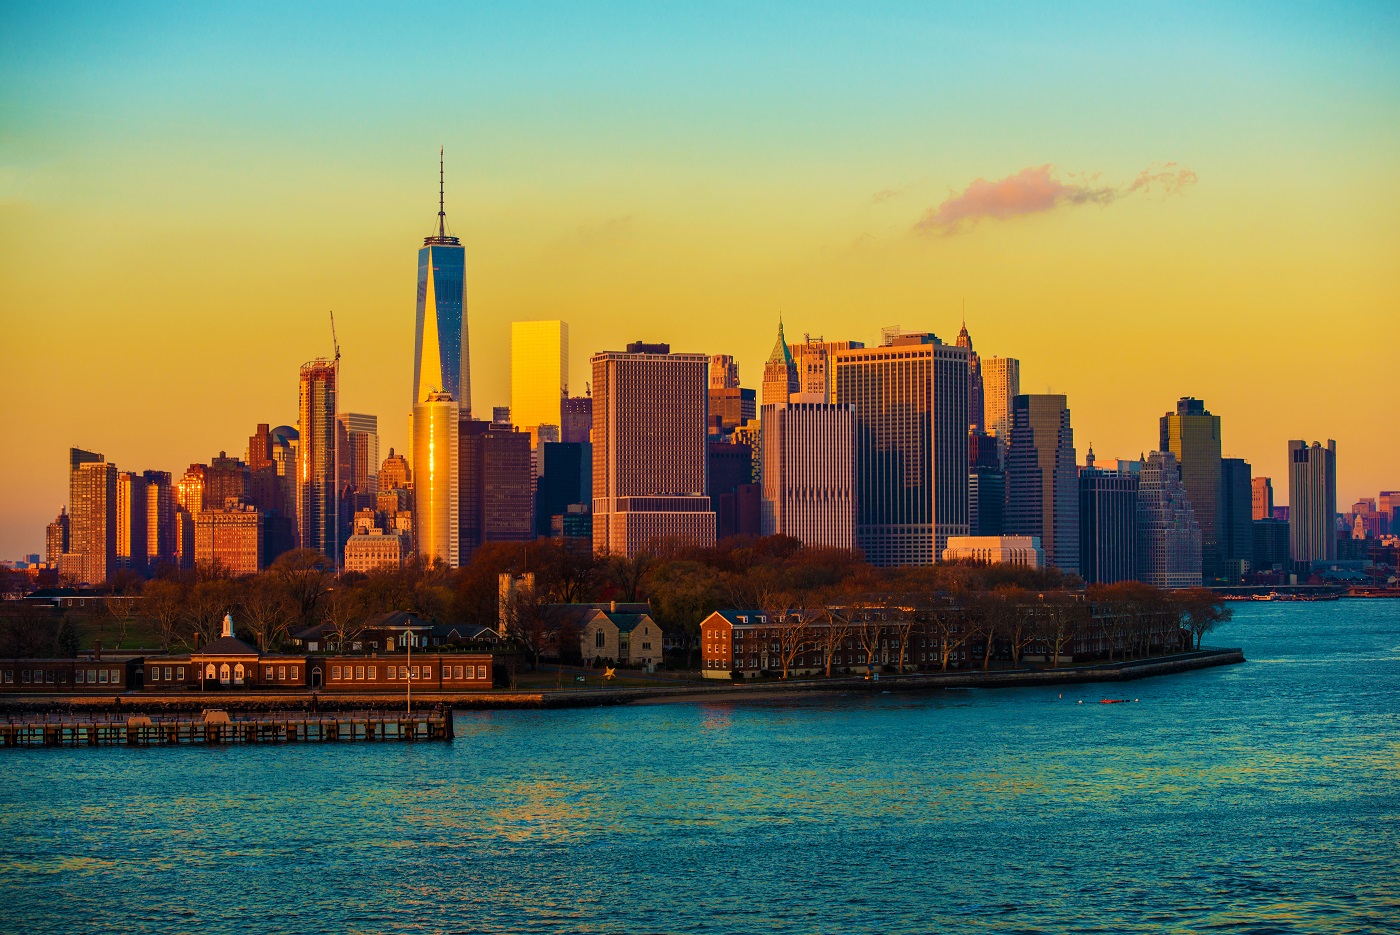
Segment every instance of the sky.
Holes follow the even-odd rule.
[[[978,353],[1020,358],[1023,391],[1067,393],[1079,456],[1134,457],[1157,446],[1158,418],[1188,394],[1222,417],[1224,455],[1247,458],[1286,503],[1286,440],[1338,440],[1339,505],[1400,486],[1397,343],[1400,300],[1400,7],[1390,3],[741,4],[0,4],[0,558],[42,551],[44,528],[67,498],[67,447],[101,451],[122,470],[181,470],[224,451],[241,456],[256,423],[295,423],[299,364],[332,351],[327,311],[334,310],[342,355],[341,410],[379,415],[382,452],[404,449],[411,392],[416,250],[435,222],[438,146],[446,147],[448,225],[466,246],[474,403],[480,413],[509,402],[509,322],[561,318],[570,324],[572,391],[583,392],[589,354],[637,340],[670,342],[674,350],[737,355],[743,384],[758,387],[780,314],[789,334],[876,342],[887,324],[955,338],[963,308]]]

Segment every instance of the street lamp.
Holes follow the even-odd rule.
[[[411,663],[411,651],[414,640],[413,631],[425,631],[431,627],[420,625],[401,625],[386,627],[391,631],[403,631],[406,635],[405,643],[407,650],[407,654],[405,671],[407,675],[406,682],[406,713],[411,714],[411,685],[413,678]]]

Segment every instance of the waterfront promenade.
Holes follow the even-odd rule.
[[[862,676],[794,679],[765,679],[731,683],[687,682],[682,684],[612,687],[601,685],[569,689],[492,690],[475,692],[413,692],[414,705],[445,705],[470,710],[579,708],[646,703],[724,702],[729,703],[762,702],[780,695],[909,691],[974,688],[999,688],[1121,682],[1245,662],[1242,649],[1209,649],[1200,651],[1122,662],[1075,666],[909,673],[868,679]],[[285,692],[212,691],[162,694],[86,695],[13,695],[0,697],[0,711],[107,711],[117,708],[131,713],[193,712],[212,707],[243,711],[285,711],[306,709],[312,702],[308,694]],[[313,696],[316,710],[326,711],[397,708],[403,704],[403,693],[385,691]]]

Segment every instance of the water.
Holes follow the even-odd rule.
[[[871,932],[1400,932],[1400,601],[1309,605],[1249,604],[1211,642],[1245,647],[1248,664],[1108,687],[1012,689],[806,700],[758,705],[670,705],[557,712],[491,712],[460,715],[455,744],[4,751],[0,756],[0,932]],[[1099,706],[1104,693],[1140,703]]]

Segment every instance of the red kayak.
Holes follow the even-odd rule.
[[[1127,699],[1101,699],[1100,704],[1108,704],[1127,703],[1131,700]]]

